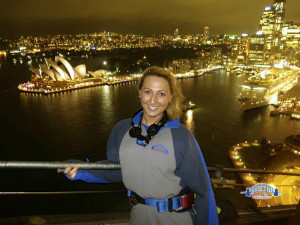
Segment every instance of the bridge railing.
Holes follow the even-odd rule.
[[[78,165],[80,169],[84,169],[115,170],[121,169],[121,165],[117,163],[99,162],[71,162],[49,161],[0,161],[0,170],[15,169],[57,169],[59,168],[64,169],[70,165]],[[221,165],[216,165],[216,167],[207,167],[208,172],[215,172],[211,179],[212,183],[219,184],[218,187],[222,187],[222,183],[226,188],[228,185],[235,186],[246,186],[242,183],[230,182],[231,180],[225,179],[222,177],[223,173],[231,173],[238,174],[242,173],[261,174],[282,175],[289,176],[300,176],[300,173],[289,172],[273,171],[269,170],[247,169],[225,168]],[[46,194],[67,194],[100,193],[111,192],[109,191],[74,191],[52,192],[1,192],[0,190],[0,195],[8,195],[21,194],[25,195]]]
[[[121,169],[121,165],[117,163],[97,162],[71,162],[49,161],[0,161],[0,169],[57,169],[59,168],[63,169],[67,167],[72,164],[73,165],[78,165],[80,169],[101,169],[110,170]],[[291,176],[300,176],[300,173],[296,173],[286,172],[267,170],[249,169],[224,168],[220,165],[215,166],[217,167],[207,167],[208,172],[231,173],[242,173],[265,174],[284,175]]]
[[[245,201],[250,199],[239,193],[249,184],[241,182],[236,182],[235,178],[230,180],[223,177],[224,174],[250,174],[277,175],[291,176],[300,177],[300,173],[265,170],[248,169],[225,168],[221,165],[216,165],[216,167],[207,167],[208,172],[210,172],[212,184],[217,188],[225,188],[221,192],[225,193],[226,199],[232,200],[229,193],[227,190],[229,186],[235,193],[235,198],[238,198],[238,202],[243,202],[247,205]],[[70,162],[48,161],[0,161],[0,170],[7,171],[13,170],[14,174],[18,169],[31,169],[29,170],[42,169],[52,170],[60,168],[63,169],[71,165],[78,165],[80,169],[117,170],[122,168],[119,163],[98,162]],[[65,191],[4,191],[0,190],[0,196],[8,196],[23,195],[28,196],[32,195],[34,196],[41,195],[45,196],[50,195],[75,195],[90,194],[91,196],[94,194],[110,194],[114,195],[120,193],[121,197],[126,192],[125,188],[121,188],[118,190],[87,190]],[[285,205],[287,206],[278,208],[274,207],[268,208],[269,207],[260,208],[259,213],[257,209],[251,208],[251,210],[237,210],[237,214],[241,217],[246,217],[251,215],[263,213],[268,215],[273,213],[274,214],[282,213],[288,215],[296,211],[296,205]],[[284,185],[288,187],[293,185]],[[218,192],[216,195],[218,201]],[[276,186],[280,186],[280,184],[276,184]]]

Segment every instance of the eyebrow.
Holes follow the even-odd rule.
[[[169,92],[166,90],[156,90],[159,92]],[[143,90],[147,89],[152,90],[153,90],[153,89],[145,87],[144,89],[143,87]]]

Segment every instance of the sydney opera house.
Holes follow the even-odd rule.
[[[71,64],[64,58],[59,56],[55,56],[55,62],[48,58],[45,59],[46,64],[39,64],[39,68],[31,68],[33,74],[30,82],[25,83],[18,86],[19,90],[24,92],[37,93],[48,94],[66,91],[95,86],[121,83],[121,82],[134,80],[130,77],[120,77],[112,76],[109,72],[104,70],[90,71],[89,70],[87,74],[86,66],[83,64],[77,66],[73,68]]]

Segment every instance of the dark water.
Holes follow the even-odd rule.
[[[54,160],[79,159],[83,160],[88,156],[94,161],[105,159],[106,141],[113,126],[121,119],[131,117],[140,107],[136,83],[96,87],[47,96],[35,94],[19,93],[16,88],[18,84],[30,80],[30,72],[28,64],[14,64],[1,57],[0,80],[0,107],[1,141],[0,160]],[[269,106],[249,111],[243,112],[235,98],[240,89],[238,85],[244,78],[233,75],[221,70],[201,77],[180,80],[185,97],[196,104],[197,108],[184,114],[180,121],[192,130],[199,143],[208,166],[214,166],[219,163],[227,167],[232,167],[228,157],[228,150],[231,145],[247,140],[252,141],[265,137],[272,142],[282,142],[286,136],[300,133],[300,121],[292,120],[287,116],[270,117],[269,113],[274,107]],[[0,171],[1,180],[0,191],[39,191],[82,190],[118,189],[122,186],[104,186],[70,182],[65,179],[54,171],[43,171],[23,170],[5,171]],[[88,70],[96,70],[98,62],[96,59],[71,61],[72,66],[82,63],[87,65]],[[86,198],[82,197],[86,203],[85,210],[97,211],[94,206],[98,201],[94,197]],[[300,96],[300,82],[287,94],[291,96]],[[23,208],[14,210],[14,213],[25,214],[30,211]],[[2,215],[14,214],[9,207]],[[10,201],[19,197],[5,197],[4,201]],[[80,197],[64,197],[66,201]],[[49,213],[47,206],[43,212]],[[39,212],[36,208],[31,209],[35,212]],[[44,203],[36,202],[37,206]],[[55,205],[56,201],[49,203]]]

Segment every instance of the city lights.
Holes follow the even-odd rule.
[[[186,82],[179,79],[186,79],[190,81],[190,86],[183,88],[195,91],[192,95],[198,97],[206,95],[205,89],[195,88],[196,78],[204,79],[216,70],[222,70],[226,75],[218,77],[224,84],[225,78],[232,81],[239,80],[238,89],[230,89],[238,94],[233,97],[236,104],[240,103],[241,107],[239,117],[226,117],[225,113],[218,109],[222,113],[220,117],[212,117],[207,122],[222,120],[229,120],[235,123],[244,122],[240,127],[235,125],[230,128],[237,133],[241,126],[244,133],[238,134],[235,138],[249,136],[247,141],[240,140],[226,152],[231,160],[233,167],[242,171],[240,177],[245,187],[262,181],[267,183],[276,181],[280,183],[284,181],[275,176],[265,177],[251,171],[258,169],[268,171],[272,167],[265,162],[278,154],[279,150],[268,139],[264,142],[250,139],[260,139],[259,134],[247,131],[248,126],[258,127],[264,136],[265,128],[259,127],[260,123],[267,124],[264,116],[279,115],[274,124],[288,116],[289,127],[293,128],[300,118],[300,101],[291,97],[279,97],[295,86],[299,79],[300,63],[300,26],[298,22],[285,21],[286,0],[274,0],[273,5],[261,7],[258,17],[250,18],[257,23],[255,29],[250,29],[243,20],[244,16],[235,19],[240,21],[241,32],[236,34],[234,28],[228,33],[219,33],[214,24],[204,20],[191,22],[197,25],[194,32],[187,33],[191,23],[180,23],[155,32],[151,32],[152,26],[143,20],[133,23],[140,23],[141,31],[146,27],[148,32],[135,33],[126,29],[125,23],[132,20],[122,18],[124,29],[117,30],[112,26],[107,28],[115,32],[101,30],[107,27],[98,25],[90,34],[86,29],[68,34],[67,25],[64,32],[37,35],[29,32],[13,37],[0,37],[0,57],[8,61],[0,65],[3,69],[9,64],[14,68],[23,67],[28,69],[28,78],[19,81],[17,88],[23,96],[30,97],[38,96],[48,100],[70,91],[70,95],[75,96],[81,94],[76,90],[98,86],[104,86],[94,89],[101,89],[107,104],[114,106],[116,101],[112,101],[113,95],[118,93],[117,89],[121,86],[127,87],[129,82],[137,82],[145,68],[154,65],[170,70],[173,76],[181,82]],[[196,110],[186,110],[183,117],[186,126],[193,132],[197,124],[193,124],[200,118],[199,111],[206,113],[201,107]],[[284,140],[282,151],[296,157],[300,157],[300,149],[290,141]],[[219,133],[213,130],[207,137],[215,144],[219,141]],[[215,104],[220,102],[217,94],[223,94],[216,91],[214,95],[206,97]],[[241,112],[267,106],[271,107],[261,113],[249,112]],[[294,185],[293,189],[300,189],[290,179],[287,183]],[[298,169],[286,167],[285,171],[290,172]],[[228,106],[228,111],[233,112],[239,110]],[[227,18],[224,18],[223,25],[228,24]],[[275,138],[270,134],[265,134],[269,138]],[[111,117],[116,115],[108,111]],[[93,23],[86,27],[94,27]],[[131,95],[123,95],[129,99]],[[5,88],[6,93],[11,90]],[[116,16],[117,12],[111,15]]]

